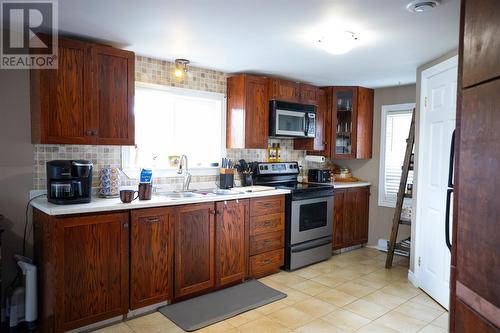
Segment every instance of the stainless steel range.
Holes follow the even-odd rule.
[[[291,192],[286,199],[285,248],[285,270],[294,270],[330,258],[332,251],[333,209],[333,202],[334,190],[333,186],[324,184],[307,184],[298,182],[299,167],[297,162],[287,162],[273,163],[253,162],[252,166],[253,172],[253,181],[255,185],[268,185],[290,190]]]

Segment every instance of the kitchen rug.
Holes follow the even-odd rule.
[[[191,332],[245,312],[287,297],[287,295],[267,286],[256,280],[251,280],[238,285],[220,290],[184,301],[159,308],[158,311],[172,321],[183,330]]]

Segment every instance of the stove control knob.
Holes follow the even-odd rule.
[[[264,168],[264,166],[260,165],[259,168],[261,170],[265,169]]]
[[[268,170],[268,166],[266,164],[264,167],[264,170]]]

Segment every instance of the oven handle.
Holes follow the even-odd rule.
[[[333,237],[329,236],[302,244],[295,246],[291,247],[291,252],[294,253],[306,251],[311,249],[314,248],[326,245],[332,243],[332,238]]]

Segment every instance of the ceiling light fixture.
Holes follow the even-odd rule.
[[[435,8],[440,5],[441,1],[439,0],[414,0],[407,5],[407,10],[414,13],[420,13],[429,11]]]
[[[174,76],[177,78],[182,78],[186,76],[190,76],[191,73],[188,65],[190,61],[186,59],[176,59],[175,61],[175,65]]]
[[[338,31],[330,34],[318,40],[319,45],[326,51],[329,53],[338,55],[347,53],[353,49],[358,38],[356,34],[352,32],[348,31]]]

